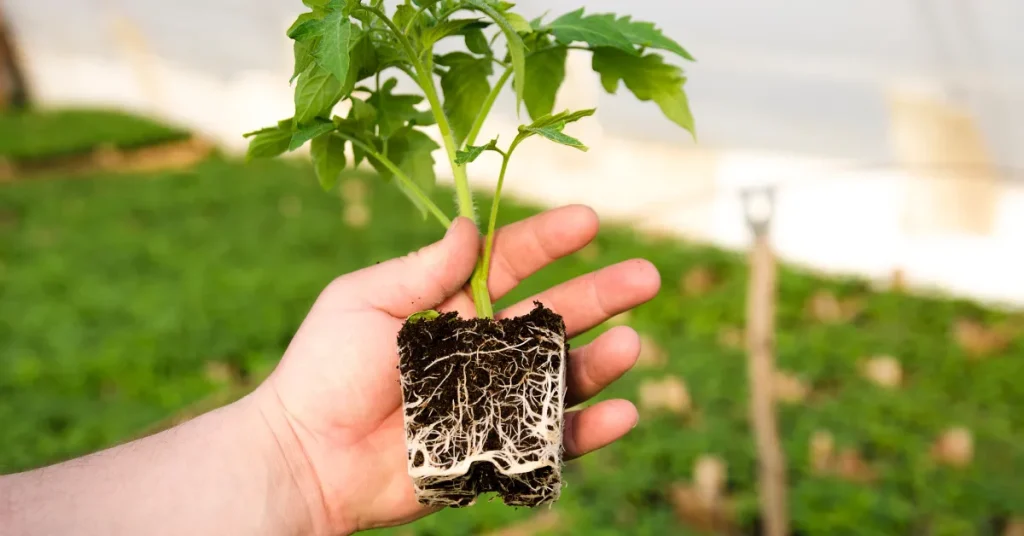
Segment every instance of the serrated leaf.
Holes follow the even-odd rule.
[[[552,113],[558,91],[564,80],[566,69],[567,47],[560,46],[533,53],[526,58],[526,75],[528,82],[525,86],[523,99],[531,119],[536,119]]]
[[[397,6],[393,16],[392,20],[397,27],[404,32],[408,28],[410,28],[410,23],[412,23],[416,15],[417,9],[407,4],[404,3]]]
[[[500,27],[505,38],[514,73],[513,85],[516,98],[516,111],[518,115],[521,106],[526,81],[525,64],[525,46],[522,39],[506,17],[484,0],[469,0],[469,3],[487,15]]]
[[[441,87],[444,97],[444,112],[448,119],[457,145],[461,145],[481,110],[490,90],[489,75],[493,73],[490,58],[477,58],[460,52],[460,61],[453,61],[451,54],[446,60],[451,67],[441,78]]]
[[[524,127],[523,131],[542,136],[557,143],[579,149],[585,152],[589,149],[579,140],[563,133],[564,123],[558,123],[558,124],[546,126],[538,128]]]
[[[407,94],[397,94],[391,93],[397,84],[397,79],[389,78],[382,85],[379,91],[373,93],[367,100],[367,104],[371,105],[376,111],[379,134],[382,138],[389,138],[394,133],[405,126],[410,121],[420,122],[425,120],[424,113],[415,108],[423,99],[421,95]]]
[[[366,125],[372,124],[376,120],[377,114],[376,108],[375,108],[370,104],[358,98],[354,97],[350,98],[351,106],[349,114],[349,118]]]
[[[687,60],[695,61],[693,57],[676,41],[668,37],[652,22],[636,21],[632,20],[630,16],[623,16],[616,19],[614,14],[594,15],[605,18],[634,45],[668,51],[674,53]]]
[[[270,127],[246,134],[246,137],[251,137],[246,155],[246,160],[249,161],[259,158],[272,158],[285,153],[288,149],[292,134],[289,130],[278,127]]]
[[[343,95],[349,94],[358,82],[375,75],[383,66],[380,54],[389,48],[385,45],[375,43],[368,32],[362,32],[350,50],[350,58],[349,73],[343,86]]]
[[[307,142],[322,134],[334,130],[335,126],[332,122],[324,120],[319,120],[310,124],[301,126],[297,130],[293,132],[289,146],[289,151],[293,151],[299,148]]]
[[[326,117],[341,98],[343,93],[341,84],[336,77],[313,62],[300,76],[296,86],[294,99],[296,124],[305,124],[317,117]]]
[[[615,94],[621,80],[640,101],[654,101],[659,107],[667,118],[688,131],[696,138],[694,122],[686,94],[683,88],[686,79],[679,67],[665,63],[662,57],[656,54],[648,54],[639,58],[612,48],[602,47],[594,50],[592,62],[593,70],[599,74],[602,86],[608,93]]]
[[[319,135],[311,140],[311,157],[316,175],[321,186],[325,191],[333,188],[336,184],[340,174],[346,165],[345,148],[345,140],[332,132],[328,132]]]
[[[456,154],[456,164],[467,164],[474,161],[484,152],[488,150],[497,151],[497,137],[486,144],[479,146],[467,146],[465,150],[459,150]]]
[[[334,76],[340,84],[344,85],[349,74],[350,50],[354,42],[354,38],[358,37],[358,29],[338,10],[327,15],[323,22],[322,36],[319,41],[315,52],[315,56],[320,65]]]
[[[584,8],[563,15],[551,22],[549,27],[559,41],[565,44],[569,44],[573,42],[583,42],[593,47],[611,47],[630,52],[635,52],[634,45],[616,26],[613,19],[600,15],[584,15]]]
[[[472,28],[464,32],[467,49],[476,54],[488,56],[493,55],[487,39],[482,30],[476,28]]]

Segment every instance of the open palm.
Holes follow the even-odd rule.
[[[313,484],[317,496],[307,498],[313,523],[335,535],[411,521],[432,511],[418,504],[407,472],[396,337],[407,315],[430,308],[473,316],[474,307],[466,285],[480,252],[480,233],[468,219],[458,219],[443,239],[417,252],[339,277],[324,290],[307,316],[277,369],[257,392],[289,425],[279,441],[297,477]],[[555,260],[577,251],[595,238],[599,223],[593,211],[579,205],[552,210],[500,229],[497,234],[488,288],[496,301],[530,275]],[[499,312],[499,318],[526,314],[537,300],[564,317],[569,338],[655,297],[661,282],[654,266],[644,260],[631,260],[570,280]],[[639,336],[629,327],[618,327],[570,353],[568,404],[573,405],[588,400],[629,369],[639,357]],[[637,422],[637,411],[629,401],[609,400],[566,414],[565,456],[576,457],[609,444],[627,433]]]

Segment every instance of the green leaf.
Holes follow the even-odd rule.
[[[464,32],[465,38],[465,44],[470,51],[476,54],[488,56],[493,55],[487,39],[482,30],[476,28],[472,28]]]
[[[480,22],[480,19],[452,19],[442,21],[432,27],[423,30],[420,40],[420,54],[430,51],[437,42],[452,35],[457,35],[467,27]]]
[[[341,98],[343,94],[341,83],[336,77],[313,62],[300,76],[296,86],[294,99],[296,124],[302,125],[309,122],[317,117],[326,117]]]
[[[567,110],[556,114],[549,114],[538,119],[528,125],[522,127],[519,129],[528,128],[542,128],[560,123],[565,124],[575,122],[585,117],[591,116],[596,112],[596,108],[592,108],[571,112]]]
[[[552,141],[586,151],[586,146],[578,140],[561,132],[567,124],[577,121],[582,118],[593,115],[596,110],[592,108],[573,112],[567,110],[556,114],[550,114],[542,117],[527,125],[519,126],[519,133],[512,144],[513,147],[533,135],[540,135]]]
[[[484,0],[469,0],[470,4],[486,14],[501,28],[507,42],[508,52],[512,64],[514,75],[513,84],[516,97],[516,109],[517,115],[522,105],[526,80],[525,65],[525,46],[522,39],[506,17]]]
[[[612,48],[602,47],[594,50],[592,65],[593,70],[599,73],[602,85],[607,92],[612,94],[616,93],[621,80],[632,93],[641,101],[654,101],[666,117],[689,132],[696,139],[695,125],[686,94],[683,88],[686,79],[679,67],[665,63],[662,57],[656,54],[648,54],[639,58]]]
[[[533,28],[527,19],[517,13],[509,12],[505,12],[504,15],[513,29],[518,33],[529,33],[533,32]]]
[[[540,135],[554,142],[579,149],[585,152],[589,149],[579,140],[563,133],[564,123],[556,124],[538,128],[524,127],[523,130],[534,134]]]
[[[470,130],[490,91],[490,85],[488,77],[492,72],[491,60],[487,57],[477,58],[465,53],[453,53],[445,56],[445,62],[451,66],[441,78],[441,88],[444,95],[444,112],[449,120],[456,143],[460,145]]]
[[[407,323],[416,323],[422,321],[429,321],[437,319],[440,315],[439,311],[433,310],[428,310],[411,314],[407,319]]]
[[[345,140],[333,132],[323,133],[312,139],[311,146],[311,156],[315,172],[320,184],[325,191],[332,189],[337,182],[340,174],[346,164],[346,159],[344,151],[345,145]]]
[[[624,16],[616,19],[614,14],[594,15],[606,19],[634,45],[668,51],[674,53],[687,60],[695,61],[693,57],[677,42],[667,36],[651,22],[633,21],[630,16]]]
[[[526,75],[528,82],[525,86],[523,98],[529,115],[531,119],[536,119],[552,113],[558,91],[564,80],[566,69],[567,47],[559,46],[531,54],[526,60]]]
[[[629,52],[635,52],[634,45],[616,26],[613,18],[601,15],[594,15],[584,16],[584,8],[565,14],[551,22],[549,27],[560,42],[567,44],[574,42],[584,42],[593,47],[613,47]]]
[[[423,99],[421,95],[405,94],[395,94],[391,92],[397,86],[397,79],[389,78],[382,85],[379,91],[374,93],[367,99],[367,103],[375,109],[379,128],[379,135],[386,139],[411,121],[421,124],[428,121],[424,115],[428,116],[432,115],[421,111],[415,108]]]
[[[323,30],[323,19],[311,12],[300,14],[289,28],[286,33],[288,37],[294,40],[305,40],[322,34]]]
[[[284,153],[288,150],[292,134],[289,130],[278,127],[269,127],[254,132],[248,133],[244,136],[251,138],[247,149],[246,160],[249,161],[259,158],[272,158],[280,155]]]
[[[479,146],[467,146],[465,150],[459,150],[456,154],[456,164],[467,164],[474,161],[484,152],[488,150],[499,152],[497,148],[497,137],[486,144]]]
[[[352,105],[349,114],[349,118],[359,122],[365,125],[371,125],[377,119],[377,110],[370,104],[360,99],[351,96],[350,101]]]
[[[358,30],[339,10],[331,13],[324,19],[322,36],[315,51],[315,56],[320,65],[334,76],[340,84],[345,85],[349,73],[350,51],[355,39],[358,35]]]
[[[317,39],[312,40],[295,41],[293,44],[294,64],[293,74],[289,82],[293,82],[305,70],[313,63],[314,59],[313,53],[318,43]]]
[[[293,151],[299,148],[308,141],[327,132],[333,131],[336,127],[332,122],[324,120],[319,120],[314,123],[302,126],[292,134],[289,147],[289,151]]]
[[[397,6],[393,16],[392,21],[398,28],[404,32],[416,15],[417,9],[407,4],[404,3]],[[414,24],[412,28],[416,28]]]
[[[363,32],[350,51],[350,58],[349,73],[342,87],[342,95],[348,95],[359,81],[369,78],[386,66],[381,59],[381,55],[391,49],[387,45],[375,43],[368,32]]]

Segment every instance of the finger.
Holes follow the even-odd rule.
[[[584,402],[594,396],[634,366],[639,356],[641,348],[640,338],[636,331],[626,326],[618,326],[604,333],[592,342],[571,352],[569,358],[567,405],[571,406]]]
[[[550,210],[496,230],[488,283],[488,288],[493,300],[499,299],[526,278],[552,262],[577,251],[592,241],[598,232],[599,224],[598,216],[591,208],[581,205],[570,205]]]
[[[603,322],[613,316],[642,304],[655,297],[660,287],[660,276],[653,264],[646,260],[635,259],[616,264],[560,284],[501,311],[498,318],[506,318],[524,315],[534,308],[534,302],[538,301],[563,317],[569,338]]]
[[[565,429],[563,439],[566,459],[572,459],[604,447],[626,435],[638,422],[638,413],[634,405],[626,400],[607,400],[581,410],[566,413]]]
[[[460,290],[469,278],[473,270],[479,254],[479,233],[472,221],[466,218],[457,218],[447,231],[443,239],[407,255],[341,277],[334,283],[340,287],[339,292],[347,292],[373,307],[399,318],[403,318],[420,311],[433,308]]]

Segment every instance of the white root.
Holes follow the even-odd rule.
[[[422,504],[437,506],[465,506],[473,503],[479,490],[467,489],[465,496],[454,496],[453,489],[463,489],[459,482],[473,477],[473,467],[489,463],[505,488],[516,485],[515,503],[533,506],[555,502],[560,494],[566,371],[565,335],[533,324],[517,340],[509,341],[496,337],[487,337],[462,328],[447,336],[457,341],[469,336],[478,349],[470,353],[458,352],[440,357],[418,369],[419,378],[413,379],[402,373],[401,386],[407,398],[403,409],[406,434],[408,472],[412,478],[417,497]],[[486,384],[478,387],[471,379],[482,373],[489,375]],[[437,402],[446,393],[455,392],[455,398]],[[531,371],[522,369],[521,363],[532,363]],[[400,354],[409,355],[411,348],[401,347]],[[438,415],[437,405],[447,410]]]

